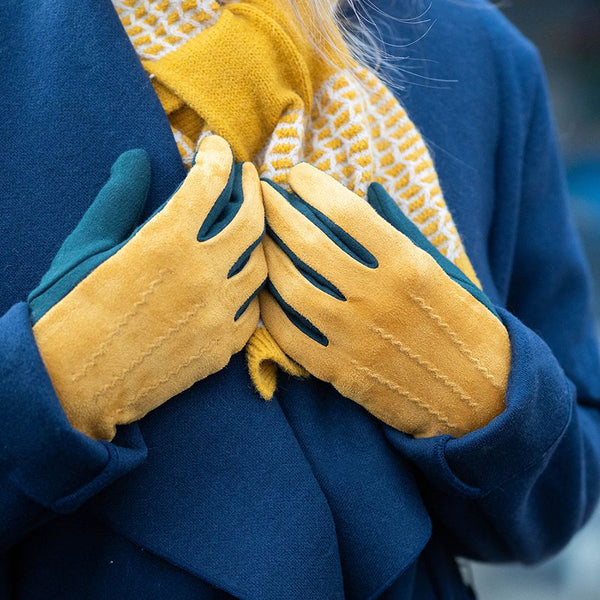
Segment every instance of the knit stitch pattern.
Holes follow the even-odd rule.
[[[438,250],[475,279],[451,215],[444,200],[432,159],[422,137],[399,102],[381,81],[368,68],[355,64],[353,70],[341,70],[329,78],[314,95],[312,110],[308,113],[304,108],[292,107],[283,114],[261,152],[253,160],[261,175],[286,187],[288,170],[295,164],[306,161],[328,173],[360,196],[365,198],[368,184],[378,181]],[[218,19],[221,6],[213,0],[113,0],[122,23],[141,59],[157,60],[199,34]],[[197,139],[191,139],[170,121],[178,149],[186,166],[190,167],[199,142],[213,132],[205,125]]]
[[[261,131],[262,137],[242,159],[253,161],[261,175],[287,188],[288,171],[299,162],[308,162],[332,176],[363,199],[371,182],[379,182],[403,211],[436,248],[474,281],[478,282],[444,199],[432,159],[424,140],[400,103],[375,74],[346,55],[346,60],[316,58],[314,51],[292,24],[293,15],[279,11],[285,6],[263,0],[248,0],[218,3],[212,0],[112,0],[120,19],[153,83],[157,94],[167,114],[179,152],[186,167],[190,168],[199,144],[206,136],[216,133],[228,139],[236,153],[234,142],[223,130],[222,115],[229,115],[235,130],[244,131],[243,141],[251,142],[257,134],[252,121],[249,130],[242,129],[243,111],[262,94],[275,98],[290,98],[273,113],[275,102],[259,117],[271,127]],[[269,400],[275,391],[277,367],[296,375],[305,375],[305,371],[286,356],[266,330],[259,328],[249,341],[246,349],[249,371],[256,388],[262,397]],[[232,109],[231,104],[214,105],[215,93],[219,99],[230,83],[237,87],[233,93],[248,92],[247,101]],[[215,73],[205,61],[213,59],[212,43],[220,48],[220,67],[229,75],[215,84]],[[219,117],[220,127],[201,115],[204,110]],[[284,55],[294,75],[279,69]],[[246,39],[248,55],[239,58]],[[257,62],[256,53],[259,46],[263,58]],[[269,42],[264,37],[264,31],[269,31]],[[209,37],[220,27],[217,37]]]
[[[113,0],[113,4],[126,31],[140,59],[157,59],[176,49],[192,37],[198,34],[216,21],[220,13],[220,4],[215,0]]]
[[[365,197],[369,184],[375,181],[381,183],[407,216],[415,223],[426,237],[450,260],[459,262],[463,249],[460,239],[444,200],[432,160],[421,136],[403,108],[382,82],[366,68],[357,65],[352,72],[341,72],[331,77],[315,95],[314,106],[309,116],[301,110],[292,110],[283,115],[264,149],[256,159],[261,175],[285,186],[289,169],[295,164],[305,161],[330,174],[361,197]]]

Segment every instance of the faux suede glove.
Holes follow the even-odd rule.
[[[370,205],[319,170],[304,163],[293,167],[288,180],[295,193],[291,195],[271,182],[262,181],[268,231],[264,244],[269,273],[269,289],[261,294],[261,316],[267,328],[285,352],[315,376],[334,385],[341,394],[357,402],[381,420],[395,428],[420,438],[445,433],[460,436],[483,426],[503,410],[511,353],[507,332],[488,299],[461,271],[443,257],[402,213],[380,185],[369,188]]]
[[[251,163],[234,164],[230,147],[223,139],[213,135],[201,143],[194,165],[177,191],[153,216],[133,231],[145,202],[150,178],[149,160],[144,150],[132,150],[120,156],[111,169],[111,176],[77,226],[64,243],[37,289],[28,297],[36,341],[61,403],[72,425],[93,438],[111,440],[117,425],[135,421],[173,396],[225,366],[233,353],[241,350],[256,327],[259,316],[257,292],[266,277],[266,264],[260,243],[264,230],[264,215],[258,174]]]

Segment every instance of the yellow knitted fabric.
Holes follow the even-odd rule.
[[[277,366],[290,375],[301,377],[308,377],[309,373],[297,363],[290,359],[281,349],[270,334],[264,327],[260,327],[256,331],[247,345],[246,352],[249,371],[252,380],[263,398],[268,399],[272,398],[276,390],[277,374]]]
[[[348,53],[342,57],[326,46],[318,53],[295,24],[295,17],[277,0],[244,0],[222,4],[209,0],[116,0],[112,1],[167,113],[184,163],[190,166],[199,141],[213,132],[224,137],[231,145],[237,160],[252,160],[262,175],[286,186],[288,170],[303,160],[325,171],[363,198],[371,181],[380,182],[404,212],[439,250],[478,283],[442,194],[434,164],[423,139],[396,98],[374,74],[351,59]],[[249,370],[260,395],[270,399],[275,389],[275,363],[293,374],[306,373],[280,350],[265,330],[254,335],[247,347]]]

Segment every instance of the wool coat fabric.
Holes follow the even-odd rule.
[[[416,440],[384,425],[322,382],[283,377],[274,400],[265,404],[251,387],[243,355],[235,355],[225,369],[196,385],[135,424],[121,429],[113,443],[94,441],[73,429],[64,416],[36,347],[25,299],[102,185],[115,158],[128,148],[143,147],[151,154],[153,175],[148,214],[175,190],[185,173],[167,118],[109,0],[69,2],[7,0],[0,9],[2,90],[0,211],[0,597],[4,599],[135,599],[354,600],[463,599],[472,597],[455,564],[455,555],[490,561],[513,560],[531,563],[557,552],[588,519],[600,495],[600,369],[590,305],[587,267],[569,217],[542,67],[534,49],[494,9],[480,0],[433,0],[429,15],[436,23],[425,39],[406,49],[406,26],[389,19],[380,23],[391,53],[427,58],[431,76],[448,80],[396,90],[431,148],[447,201],[479,279],[510,334],[512,356],[505,411],[485,427],[456,440],[448,435]],[[401,2],[385,1],[380,5],[394,16],[409,17]]]

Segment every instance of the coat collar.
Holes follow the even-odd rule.
[[[150,153],[152,164],[152,181],[146,215],[151,214],[174,190],[185,174],[167,118],[109,0],[82,0],[75,2],[41,0],[34,5],[17,0],[6,0],[0,9],[0,24],[4,33],[0,38],[0,51],[7,59],[0,62],[0,76],[2,91],[0,95],[3,211],[0,246],[0,264],[8,266],[0,282],[0,312],[26,297],[37,284],[63,240],[74,227],[107,178],[113,161],[125,150],[142,147]],[[19,220],[19,227],[3,227],[11,221]]]

